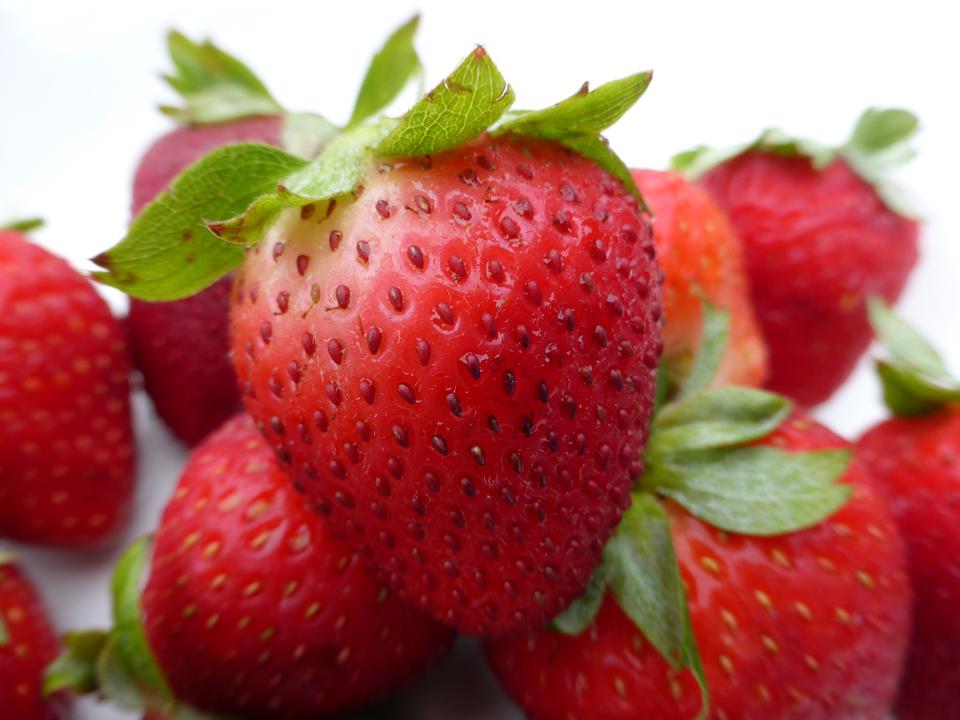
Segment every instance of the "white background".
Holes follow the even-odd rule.
[[[167,67],[163,31],[175,26],[193,37],[207,35],[248,61],[288,109],[320,111],[335,121],[346,120],[370,53],[392,29],[418,9],[424,12],[418,43],[432,85],[477,43],[483,43],[517,92],[517,107],[540,107],[571,94],[586,78],[596,83],[652,67],[655,81],[639,104],[609,135],[614,146],[632,166],[663,167],[672,153],[702,142],[725,144],[749,138],[770,124],[825,141],[840,142],[861,110],[872,104],[912,108],[923,122],[919,157],[898,175],[926,219],[923,255],[900,309],[936,341],[956,369],[960,367],[960,214],[957,210],[960,122],[956,85],[960,51],[950,3],[812,2],[781,4],[769,2],[553,2],[543,5],[493,1],[465,4],[438,1],[373,3],[152,1],[65,2],[0,0],[0,219],[42,214],[49,223],[35,239],[87,269],[86,259],[120,239],[127,223],[131,175],[141,151],[170,125],[153,107],[172,98],[158,77]],[[139,397],[136,416],[140,457],[140,488],[135,524],[114,551],[95,554],[67,554],[16,548],[42,589],[59,628],[99,625],[107,621],[107,580],[112,558],[128,539],[152,527],[185,456],[153,417],[148,403]],[[477,661],[461,654],[438,681],[447,691],[422,702],[418,717],[476,720],[516,716],[469,687],[489,682]],[[851,438],[882,416],[877,385],[865,360],[852,381],[817,414]],[[126,717],[102,707],[84,704],[80,719]],[[125,301],[109,296],[119,311]]]

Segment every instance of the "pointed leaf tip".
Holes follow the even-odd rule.
[[[161,112],[184,124],[214,124],[251,116],[280,114],[283,110],[260,79],[239,59],[221,49],[208,40],[197,43],[175,29],[167,33],[168,52],[174,67],[174,72],[163,75],[164,80],[184,99],[184,107],[160,106]]]
[[[0,225],[0,230],[15,231],[13,232],[28,233],[44,226],[45,222],[42,218],[27,218],[19,220],[14,220]]]
[[[907,417],[932,413],[948,404],[960,403],[960,381],[952,375],[938,352],[926,338],[879,297],[871,297],[868,301],[868,316],[879,341],[890,355],[890,359],[878,362],[877,371],[882,384],[885,403],[895,415]]]
[[[75,694],[85,694],[94,692],[99,689],[99,681],[97,671],[97,664],[109,636],[108,632],[97,630],[69,632],[63,639],[63,651],[45,670],[42,689],[44,696],[49,696],[61,691],[68,691]]]
[[[690,670],[697,681],[701,694],[701,710],[697,718],[706,718],[709,712],[710,695],[690,617],[688,602],[673,542],[669,518],[657,500],[649,493],[634,493],[633,502],[604,551],[604,564],[609,580],[610,590],[622,609],[671,667]]]
[[[417,14],[392,33],[383,46],[374,56],[363,80],[348,127],[354,126],[381,111],[394,100],[412,78],[422,75],[422,64],[413,44],[421,16]]]
[[[427,155],[450,149],[477,138],[502,116],[514,101],[513,91],[483,47],[478,45],[473,50],[450,75],[418,101],[404,116],[397,125],[377,146],[375,154],[386,157]]]

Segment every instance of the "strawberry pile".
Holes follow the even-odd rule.
[[[68,718],[71,695],[91,695],[154,720],[305,720],[361,711],[396,718],[401,702],[395,695],[447,652],[457,633],[479,637],[488,665],[508,695],[534,720],[665,718],[879,720],[894,708],[900,720],[945,720],[960,712],[960,574],[960,386],[931,345],[891,309],[917,259],[919,226],[882,172],[908,157],[917,119],[904,110],[867,110],[845,145],[833,149],[771,129],[749,144],[679,153],[669,171],[630,169],[601,135],[641,98],[653,78],[647,71],[577,92],[545,110],[514,111],[515,92],[480,45],[400,118],[384,112],[423,67],[413,46],[417,17],[395,31],[374,57],[347,124],[284,109],[248,67],[213,44],[170,33],[171,84],[183,104],[162,108],[179,126],[153,143],[135,173],[132,222],[124,239],[95,258],[95,280],[130,295],[129,315],[116,319],[88,280],[27,237],[31,222],[0,230],[0,536],[70,549],[106,545],[123,530],[135,489],[130,390],[134,367],[159,417],[192,451],[154,531],[119,554],[112,582],[112,625],[54,637],[36,593],[13,560],[0,559],[0,706],[18,720]],[[887,350],[877,367],[892,417],[850,444],[810,415],[845,380],[876,334]]]

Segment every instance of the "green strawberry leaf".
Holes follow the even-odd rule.
[[[340,129],[324,117],[313,113],[289,113],[284,116],[281,131],[281,147],[287,152],[302,158],[314,158],[322,151],[325,146],[339,134]]]
[[[560,141],[570,135],[598,135],[614,124],[635,104],[648,88],[653,76],[652,72],[647,71],[609,82],[591,91],[586,83],[570,97],[556,104],[544,109],[519,113],[498,128],[498,132],[511,132]]]
[[[239,144],[216,149],[193,164],[176,179],[170,188],[149,204],[131,225],[125,238],[111,249],[94,258],[93,262],[106,269],[93,275],[96,279],[140,299],[158,301],[179,299],[199,292],[239,265],[244,259],[243,248],[221,241],[206,228],[207,221],[233,217],[242,212],[258,197],[276,190],[278,182],[291,173],[308,165],[306,161],[269,146],[253,144]]]
[[[511,106],[514,100],[514,93],[482,46],[478,47],[441,83],[415,104],[376,148],[377,155],[388,157],[397,156],[416,156],[442,152],[477,138]]]
[[[618,121],[643,95],[652,80],[652,72],[648,71],[610,82],[591,91],[585,83],[576,94],[558,103],[542,110],[517,113],[497,128],[496,135],[509,132],[551,140],[562,144],[592,160],[619,179],[646,209],[641,196],[626,165],[611,149],[600,133]]]
[[[98,686],[97,690],[98,694],[125,710],[136,711],[145,710],[149,704],[141,688],[133,675],[129,666],[118,651],[115,635],[111,633],[107,639],[101,652],[97,658],[96,675]]]
[[[111,633],[97,660],[97,679],[99,687],[99,694],[121,708],[132,712],[148,712],[152,715],[170,720],[240,720],[225,716],[202,713],[172,698],[158,698],[145,693],[118,650],[116,637]]]
[[[419,15],[415,15],[392,34],[378,53],[373,58],[362,83],[348,127],[353,127],[384,109],[403,89],[412,77],[422,72],[421,62],[414,47],[414,39],[420,19]]]
[[[7,626],[1,615],[0,616],[0,648],[4,647],[10,643],[11,639]]]
[[[171,31],[168,36],[168,50],[176,72],[163,78],[183,99],[184,107],[161,106],[160,110],[181,124],[213,124],[246,117],[279,114],[284,111],[256,75],[241,61],[217,47],[209,40],[196,44],[178,31]]]
[[[360,183],[364,170],[371,164],[373,148],[395,126],[396,120],[383,119],[374,124],[363,126],[344,132],[331,141],[316,160],[298,166],[276,184],[276,191],[260,195],[241,213],[227,220],[208,222],[207,227],[218,237],[229,242],[251,245],[259,242],[263,234],[283,210],[319,203],[352,193]]]
[[[589,626],[599,611],[605,596],[608,580],[606,566],[602,564],[593,574],[583,595],[578,598],[564,611],[553,619],[551,629],[557,632],[568,635],[579,635]]]
[[[61,691],[68,691],[75,694],[85,694],[95,692],[100,687],[97,672],[98,660],[109,638],[109,633],[97,630],[70,632],[63,637],[64,650],[45,670],[43,685],[43,695],[48,696]]]
[[[27,233],[44,225],[44,220],[41,218],[26,218],[28,219],[16,220],[0,225],[0,230],[14,231],[16,232]]]
[[[888,109],[868,108],[859,118],[846,148],[866,154],[874,154],[885,153],[895,148],[899,148],[915,134],[919,125],[918,118],[912,113],[903,109]]]
[[[721,364],[728,343],[730,324],[730,315],[728,311],[716,308],[706,299],[701,299],[702,315],[701,337],[692,365],[687,376],[682,383],[678,399],[687,398],[707,388],[713,380]]]
[[[641,480],[643,488],[670,497],[697,517],[721,529],[748,535],[768,536],[792,532],[816,525],[839,509],[851,496],[850,486],[835,482],[845,473],[851,458],[849,450],[840,449],[804,452],[787,452],[768,445],[682,451],[660,457],[650,462]]]
[[[706,718],[709,712],[709,693],[690,620],[688,604],[673,544],[668,518],[656,499],[645,493],[635,493],[631,507],[625,514],[616,532],[604,549],[604,561],[611,591],[622,609],[672,667],[690,669],[694,674],[701,689],[702,705],[699,717]]]
[[[671,161],[671,167],[694,181],[713,168],[748,151],[762,151],[784,156],[803,156],[809,158],[814,168],[823,169],[840,154],[852,169],[865,181],[871,185],[890,210],[905,217],[916,216],[897,188],[886,179],[885,174],[892,168],[910,160],[916,154],[908,144],[918,127],[918,120],[911,112],[901,109],[886,109],[870,108],[861,115],[849,141],[841,147],[826,146],[811,140],[791,136],[781,130],[773,128],[765,130],[757,140],[724,148],[701,146],[675,155]]]
[[[918,217],[899,189],[886,178],[886,174],[893,168],[907,163],[916,155],[916,151],[909,143],[919,128],[918,118],[907,110],[870,108],[864,112],[858,121],[849,141],[841,150],[844,157],[857,174],[872,186],[890,209],[904,217]]]
[[[879,362],[877,368],[882,383],[885,403],[896,416],[915,416],[933,412],[947,404],[960,402],[960,380],[953,377],[935,348],[913,327],[891,309],[881,298],[871,297],[868,302],[868,316],[878,339],[890,355],[890,360]]]
[[[133,543],[118,560],[112,580],[114,628],[111,636],[118,663],[124,667],[136,685],[145,695],[169,701],[173,696],[168,684],[149,646],[142,623],[142,611],[140,601],[142,579],[149,561],[151,546],[150,538],[143,537]]]
[[[792,412],[792,403],[781,395],[752,388],[729,386],[704,391],[664,406],[654,419],[646,453],[647,460],[652,462],[669,454],[689,450],[726,447],[756,440],[767,435],[777,428]]]

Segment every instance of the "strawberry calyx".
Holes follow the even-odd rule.
[[[178,31],[171,31],[167,38],[168,52],[175,71],[162,77],[181,98],[182,105],[161,105],[159,110],[179,124],[193,126],[213,125],[258,116],[282,116],[281,145],[288,152],[299,157],[314,158],[341,129],[318,113],[288,112],[273,96],[257,75],[243,62],[208,40],[194,42]],[[413,43],[420,17],[415,15],[392,34],[374,57],[363,80],[348,127],[353,127],[390,104],[409,82],[420,75],[422,68]]]
[[[595,572],[585,593],[552,622],[554,631],[578,635],[591,624],[607,591],[673,668],[691,670],[699,683],[702,698],[700,718],[709,714],[709,694],[691,626],[688,605],[662,500],[670,499],[701,520],[723,530],[753,536],[783,535],[816,525],[840,509],[852,495],[851,487],[837,482],[849,465],[852,453],[842,449],[794,452],[756,443],[773,432],[790,417],[794,407],[789,399],[767,391],[742,387],[709,387],[722,357],[729,325],[728,315],[704,302],[704,332],[691,369],[678,391],[655,411],[644,459],[645,469],[632,492],[632,504],[604,550],[602,564]]]
[[[911,325],[894,311],[880,297],[871,297],[868,302],[868,317],[876,335],[889,357],[877,361],[877,372],[882,384],[884,401],[890,410],[897,416],[908,417],[929,414],[938,410],[949,404],[960,402],[960,380],[951,374],[937,350]]]
[[[767,128],[756,140],[723,148],[714,148],[704,145],[677,154],[671,160],[671,167],[693,181],[713,168],[747,152],[758,151],[785,157],[807,157],[815,169],[821,170],[839,157],[843,158],[857,175],[871,186],[891,211],[908,218],[917,218],[916,214],[897,187],[886,178],[886,173],[912,159],[917,151],[909,144],[919,126],[918,118],[911,112],[898,108],[868,108],[859,118],[849,139],[841,146],[832,146],[791,135],[778,128]]]
[[[94,630],[71,632],[64,637],[64,652],[46,669],[43,690],[47,696],[66,690],[78,694],[97,694],[124,709],[153,713],[171,720],[228,720],[224,717],[199,712],[176,699],[149,646],[143,626],[140,599],[142,581],[149,559],[151,548],[150,538],[144,537],[134,542],[118,560],[112,580],[113,610],[113,628],[108,631]]]
[[[486,133],[531,136],[556,142],[591,159],[621,181],[642,206],[642,199],[627,168],[599,134],[622,116],[643,94],[653,76],[647,71],[589,90],[586,86],[562,102],[540,111],[515,113],[498,125],[514,101],[513,91],[482,46],[475,48],[445,80],[425,95],[402,118],[376,117],[374,107],[395,94],[419,65],[405,49],[413,30],[401,28],[398,48],[389,44],[375,59],[367,76],[383,77],[382,83],[365,80],[351,124],[327,142],[313,160],[253,142],[216,149],[189,167],[138,216],[121,242],[92,260],[105,270],[93,274],[96,279],[146,301],[176,300],[197,293],[239,265],[245,256],[242,245],[255,245],[286,210],[352,202],[366,172],[374,172],[377,159],[421,158],[472,142]],[[405,56],[408,72],[389,74],[381,54]]]
[[[215,124],[248,117],[283,114],[284,110],[253,71],[239,59],[223,50],[209,40],[194,42],[178,31],[172,29],[167,36],[168,51],[175,72],[163,75],[163,79],[182,98],[183,106],[161,105],[159,110],[180,124],[189,125]]]
[[[0,231],[11,231],[23,233],[27,233],[43,226],[45,221],[41,218],[24,218],[26,219],[15,220],[4,223],[0,226]]]

